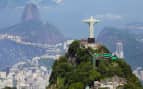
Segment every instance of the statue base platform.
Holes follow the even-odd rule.
[[[88,43],[90,44],[95,43],[95,38],[88,38]]]

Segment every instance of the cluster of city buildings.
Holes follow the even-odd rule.
[[[49,80],[52,72],[52,68],[50,67],[44,66],[39,63],[40,60],[43,59],[50,60],[48,59],[56,60],[64,53],[69,50],[68,49],[69,45],[74,41],[72,40],[68,40],[64,42],[54,45],[48,46],[46,53],[39,57],[34,57],[31,61],[30,59],[26,61],[21,61],[17,63],[10,68],[9,67],[8,71],[0,71],[0,89],[2,89],[6,87],[16,87],[18,89],[46,89],[46,88],[49,84]]]
[[[93,86],[89,87],[88,85],[85,89],[101,89],[99,88],[105,89],[103,88],[110,89],[117,89],[120,85],[120,87],[124,86],[127,82],[124,78],[121,78],[117,76],[113,76],[115,77],[105,79],[101,81],[95,81],[93,82]]]
[[[9,69],[9,71],[5,72],[0,72],[0,89],[2,89],[6,87],[16,87],[18,89],[45,89],[47,85],[48,87],[49,82],[50,74],[51,76],[52,69],[48,69],[47,67],[41,66],[38,64],[38,59],[37,61],[35,57],[32,61],[26,61],[20,62],[16,64]]]

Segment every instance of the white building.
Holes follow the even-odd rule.
[[[117,77],[119,76],[115,76],[111,78],[108,78],[99,82],[100,81],[95,81],[94,84],[94,88],[92,89],[105,88],[111,89],[115,89],[119,86],[122,86],[126,84],[126,80],[123,78]]]
[[[118,41],[116,44],[116,48],[115,55],[119,58],[124,58],[123,43],[122,41]]]
[[[32,65],[32,60],[31,62],[31,66],[29,62],[29,68],[28,66],[26,67],[22,67],[28,64],[28,62],[21,62],[14,65],[10,70],[8,75],[6,76],[4,72],[1,72],[0,85],[0,89],[1,89],[7,86],[8,87],[16,87],[18,89],[46,89],[46,88],[49,84],[49,80],[52,70],[50,69],[45,68],[47,67],[36,65]]]
[[[44,66],[41,66],[39,62],[40,61],[42,60],[40,59],[57,59],[61,56],[61,52],[64,52],[68,50],[69,46],[74,40],[68,40],[63,43],[60,43],[55,46],[49,45],[47,46],[46,44],[47,49],[46,53],[39,57],[35,57],[31,60],[26,61],[22,61],[14,65],[9,69],[9,73],[7,75],[6,72],[0,72],[0,89],[1,89],[7,86],[10,87],[16,87],[18,89],[44,89],[49,85],[49,81],[52,71],[51,69]],[[8,37],[11,38],[11,37],[12,36]]]
[[[141,70],[140,73],[141,77],[140,75],[140,78],[143,82],[143,70]]]
[[[6,72],[0,72],[0,78],[1,78],[5,79],[6,77]]]

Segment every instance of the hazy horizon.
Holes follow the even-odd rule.
[[[142,22],[143,16],[142,18],[143,13],[141,11],[143,7],[142,5],[143,1],[141,0],[117,0],[119,1],[111,0],[105,0],[107,1],[101,0],[73,0],[48,0],[49,1],[43,0],[0,0],[0,8],[1,6],[0,13],[0,28],[8,27],[9,26],[19,23],[21,20],[21,15],[23,11],[23,7],[25,6],[27,2],[31,2],[37,4],[40,10],[41,17],[43,21],[44,22],[48,21],[50,23],[54,25],[58,28],[59,28],[62,33],[67,37],[72,38],[78,38],[85,37],[88,35],[86,34],[88,31],[88,25],[82,23],[82,20],[91,17],[89,16],[93,16],[101,20],[101,23],[95,26],[96,31],[95,34],[98,34],[100,30],[106,26],[121,26],[126,24]],[[3,5],[2,1],[9,1],[9,5],[14,6],[12,7],[2,7]],[[38,2],[47,2],[45,3],[40,3]],[[82,36],[81,34],[82,32]]]

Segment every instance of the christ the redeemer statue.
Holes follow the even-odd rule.
[[[95,43],[94,30],[94,24],[96,24],[100,22],[101,21],[93,18],[95,17],[91,16],[90,19],[84,20],[82,21],[89,24],[89,34],[88,43]]]

